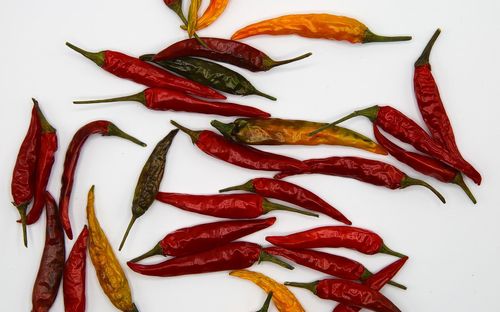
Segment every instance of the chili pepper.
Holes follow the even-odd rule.
[[[102,100],[82,101],[75,101],[74,104],[88,104],[112,102],[125,101],[136,101],[153,110],[162,110],[183,111],[199,113],[223,115],[224,116],[244,116],[269,117],[271,114],[252,107],[238,104],[218,102],[213,102],[207,101],[193,97],[178,91],[160,88],[149,88],[140,93],[128,96]]]
[[[81,54],[95,63],[95,64],[118,77],[131,80],[137,83],[145,85],[149,87],[167,88],[174,89],[192,94],[201,97],[219,99],[226,99],[225,96],[207,87],[200,84],[172,74],[151,64],[119,52],[109,50],[98,52],[89,52],[84,50],[69,43],[66,43],[67,46]]]
[[[198,195],[175,193],[165,193],[159,192],[156,199],[164,203],[170,204],[183,210],[216,217],[223,218],[241,219],[250,218],[256,218],[271,211],[278,210],[293,212],[311,216],[319,217],[317,214],[285,206],[271,202],[260,196],[255,194],[228,194],[206,195]]]
[[[139,264],[132,262],[127,263],[132,270],[143,275],[167,277],[231,270],[247,268],[258,262],[267,261],[271,262],[288,269],[292,270],[293,266],[274,257],[263,251],[262,247],[256,244],[247,242],[233,242],[222,246],[216,247],[210,250],[182,257],[172,258],[158,264],[148,265]]]
[[[143,215],[149,209],[158,193],[159,189],[165,170],[167,154],[174,139],[179,130],[176,129],[169,132],[156,146],[143,167],[135,189],[132,205],[132,217],[121,242],[118,250],[122,249],[130,230],[137,219]]]
[[[461,174],[461,173],[438,160],[434,158],[413,152],[407,151],[398,146],[382,135],[379,129],[374,124],[373,128],[375,137],[380,144],[392,155],[397,159],[418,171],[446,183],[453,183],[459,185],[474,203],[477,203],[473,195],[465,183]]]
[[[189,57],[174,58],[176,59],[157,61],[154,63],[166,69],[174,72],[184,77],[210,87],[217,90],[232,94],[245,96],[248,95],[258,95],[274,101],[277,99],[258,90],[242,75],[228,68],[217,63],[201,59]],[[154,54],[149,54],[139,57],[145,61],[152,61]]]
[[[262,151],[245,145],[233,142],[211,131],[206,130],[202,131],[194,131],[179,125],[176,121],[171,121],[172,124],[191,137],[192,142],[202,151],[211,156],[240,167],[257,170],[276,171],[284,171],[299,172],[307,170],[307,165],[301,161],[290,157]]]
[[[443,196],[429,184],[424,181],[410,177],[394,166],[380,161],[356,157],[331,157],[322,159],[310,159],[303,162],[310,167],[304,173],[317,173],[351,178],[371,184],[386,187],[390,189],[403,189],[410,186],[415,185],[423,186],[431,191],[444,203],[446,202]],[[296,172],[291,173],[283,172],[274,177],[280,179],[291,175],[300,174]]]
[[[309,135],[314,135],[327,128],[334,125],[357,116],[364,116],[371,120],[373,123],[403,142],[410,144],[416,149],[429,155],[445,163],[469,176],[475,183],[481,184],[481,175],[473,168],[462,160],[458,159],[430,137],[427,132],[411,119],[399,111],[392,107],[388,106],[377,106],[377,105],[362,110],[356,111],[351,114],[314,131]]]
[[[203,40],[209,47],[204,47],[195,40],[191,39],[182,40],[166,48],[154,56],[153,61],[160,61],[168,59],[174,59],[187,56],[195,56],[232,64],[239,67],[247,69],[254,72],[262,71],[266,71],[277,66],[283,65],[309,57],[313,53],[307,53],[298,57],[286,60],[278,61],[273,60],[267,55],[261,51],[246,44],[231,40],[216,38],[210,38],[204,37]]]
[[[225,137],[237,142],[252,145],[321,145],[319,144],[350,146],[366,150],[378,154],[387,155],[387,152],[381,147],[370,139],[358,133],[348,129],[339,127],[331,128],[324,132],[313,137],[308,135],[311,131],[320,127],[326,124],[300,120],[292,120],[273,118],[261,119],[263,118],[240,118],[231,123],[225,124],[216,120],[212,121],[211,125],[221,132]]]
[[[230,272],[230,275],[251,281],[261,288],[266,292],[272,292],[273,294],[272,300],[276,307],[278,311],[283,312],[305,312],[301,304],[295,296],[287,287],[280,283],[279,283],[265,275],[261,273],[245,270],[237,270]]]
[[[168,234],[148,252],[130,261],[136,262],[155,255],[172,256],[184,256],[211,249],[228,243],[237,239],[251,234],[273,225],[277,219],[273,217],[268,219],[250,220],[226,221],[210,223],[180,229]]]
[[[125,312],[138,312],[138,310],[133,302],[129,284],[124,272],[117,259],[109,242],[96,217],[94,204],[95,200],[94,191],[94,186],[92,186],[88,193],[87,212],[87,216],[89,228],[89,251],[90,257],[95,269],[98,280],[104,292],[108,297],[113,305],[118,309]]]
[[[191,0],[188,13],[188,18],[187,31],[190,39],[193,35],[197,24],[198,18],[198,12],[201,5],[202,0]]]
[[[180,18],[184,25],[180,27],[187,30],[188,21],[185,16],[182,10],[182,0],[164,0],[164,2],[167,6],[169,8]],[[203,46],[208,47],[194,31],[193,35],[196,40]]]
[[[196,30],[200,30],[207,27],[212,24],[215,20],[219,18],[226,8],[229,2],[229,0],[211,0],[209,5],[203,14],[198,20],[196,26]]]
[[[61,180],[61,191],[59,200],[60,214],[61,222],[68,238],[72,239],[73,237],[69,215],[69,207],[74,180],[74,177],[81,149],[88,138],[93,134],[100,134],[104,136],[117,136],[144,147],[146,144],[131,136],[124,132],[111,122],[103,120],[91,122],[79,129],[72,138],[66,153],[63,172]]]
[[[255,193],[264,197],[268,197],[277,199],[288,202],[307,209],[323,213],[337,220],[351,226],[352,222],[346,218],[343,214],[318,196],[310,191],[299,186],[285,181],[275,179],[263,178],[255,178],[241,185],[226,188],[219,191],[220,192],[239,190]]]
[[[34,195],[35,189],[35,185],[36,167],[41,127],[37,110],[38,103],[33,99],[34,105],[32,109],[30,123],[28,130],[19,150],[13,172],[11,186],[11,191],[13,199],[12,203],[17,209],[21,218],[23,233],[23,240],[25,247],[27,247],[26,220],[26,210]]]
[[[32,300],[32,312],[44,312],[49,311],[56,298],[61,280],[63,275],[65,256],[64,234],[57,212],[57,205],[50,193],[46,192],[45,196],[46,202],[46,232],[44,249],[40,263],[38,273],[33,287]]]
[[[86,297],[85,293],[86,279],[86,263],[88,240],[88,236],[89,234],[87,226],[84,226],[69,255],[64,268],[63,284],[64,304],[66,312],[85,312],[86,308]]]
[[[356,250],[359,252],[370,255],[381,253],[395,256],[401,258],[406,256],[394,251],[387,247],[380,236],[370,231],[356,227],[338,226],[324,226],[296,233],[286,236],[269,236],[265,239],[274,245],[289,249],[296,249],[319,248],[327,247],[336,248],[342,247]]]

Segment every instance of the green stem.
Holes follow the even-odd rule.
[[[115,136],[123,138],[143,147],[147,146],[146,144],[134,137],[126,133],[120,129],[115,125],[111,122],[108,127],[108,133],[107,135],[111,136]]]
[[[303,288],[308,290],[315,294],[317,293],[317,287],[319,282],[317,281],[315,282],[308,283],[290,282],[285,282],[284,285],[289,286]]]
[[[133,225],[137,219],[137,217],[136,216],[132,216],[132,217],[127,228],[125,233],[123,237],[119,247],[119,251],[121,251],[128,236],[131,229]]]
[[[219,190],[219,194],[220,193],[239,190],[244,191],[251,192],[255,192],[255,189],[253,185],[253,180],[249,180],[249,181],[243,184],[226,188]]]
[[[104,62],[105,57],[105,53],[103,52],[89,52],[82,49],[66,41],[66,45],[77,52],[81,54],[92,61],[101,68],[104,65],[105,61]]]
[[[399,283],[395,282],[391,280],[386,283],[393,286],[394,286],[403,290],[407,290],[407,287],[406,286]]]
[[[293,208],[279,204],[271,202],[265,199],[264,198],[262,206],[263,205],[264,214],[274,210],[285,211],[287,211],[315,217],[319,217],[319,215],[318,214]]]
[[[424,49],[422,53],[415,63],[415,67],[423,66],[429,64],[430,53],[431,53],[434,44],[439,36],[442,30],[438,29],[437,29]]]
[[[157,255],[163,255],[163,250],[160,245],[161,244],[157,244],[149,251],[140,256],[137,257],[129,261],[132,262],[138,262],[144,259]]]
[[[24,245],[27,249],[28,246],[27,237],[26,222],[27,224],[26,217],[26,212],[28,204],[29,203],[25,203],[17,206],[16,207],[19,213],[21,219],[23,236],[23,241]]]
[[[457,174],[452,182],[452,183],[456,184],[461,187],[474,204],[478,203],[477,202],[474,196],[471,191],[466,184],[463,179],[463,177],[461,173],[457,173]]]
[[[368,108],[356,111],[338,120],[331,123],[325,125],[315,130],[308,134],[310,136],[316,135],[318,133],[322,131],[337,125],[338,124],[355,117],[360,116],[364,116],[370,119],[372,122],[375,121],[378,115],[379,110],[379,106],[374,105],[376,106],[368,107]]]
[[[264,93],[256,89],[254,89],[253,92],[254,96],[255,95],[261,96],[270,100],[275,101],[278,99],[274,97]]]
[[[77,104],[87,104],[108,103],[115,102],[130,101],[139,102],[144,105],[146,105],[146,98],[144,92],[141,92],[136,94],[127,96],[113,98],[105,99],[93,100],[79,101],[75,101],[72,103]]]
[[[187,20],[184,14],[183,14],[181,6],[173,6],[175,7],[171,7],[171,8],[179,17],[183,23],[187,30],[188,21]],[[210,49],[206,43],[198,36],[196,32],[194,32],[193,35],[196,40],[204,47],[208,49]]]
[[[378,42],[389,42],[404,41],[408,41],[412,39],[412,37],[410,36],[384,36],[378,35],[372,32],[368,29],[365,32],[364,36],[363,43]]]
[[[193,143],[194,144],[197,142],[201,133],[201,131],[195,131],[185,127],[177,123],[176,121],[172,120],[171,119],[171,124],[190,136]]]
[[[372,276],[373,276],[373,273],[369,271],[369,270],[365,268],[365,270],[361,276],[360,276],[359,280],[361,281],[365,281]],[[399,288],[405,290],[407,289],[407,287],[403,285],[393,281],[388,281],[387,283],[391,285]]]
[[[259,258],[259,263],[260,263],[264,261],[270,262],[278,265],[282,267],[293,271],[294,267],[286,262],[283,261],[279,259],[274,256],[267,253],[261,250]]]
[[[274,292],[270,291],[262,307],[258,312],[267,312],[269,309],[270,303],[273,296],[273,293]]]
[[[384,244],[382,244],[382,245],[378,252],[381,253],[391,255],[399,258],[403,258],[407,256],[405,255],[400,253],[392,250]]]
[[[279,61],[271,60],[273,59],[265,60],[264,61],[264,65],[266,68],[266,70],[268,70],[275,67],[287,64],[301,60],[306,58],[312,55],[312,53],[310,52],[304,54],[294,58]]]
[[[426,182],[421,180],[410,177],[406,175],[405,176],[401,182],[401,186],[400,187],[401,189],[414,185],[419,185],[424,187],[428,189],[434,193],[442,202],[442,203],[446,203],[445,199],[436,189]]]

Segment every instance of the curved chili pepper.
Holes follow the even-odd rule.
[[[272,217],[267,219],[251,220],[226,221],[202,224],[196,226],[179,229],[168,234],[149,251],[142,255],[131,260],[131,262],[137,262],[149,257],[156,255],[171,256],[184,256],[211,249],[228,243],[237,239],[251,234],[275,224],[276,218]]]
[[[118,309],[124,312],[138,312],[138,310],[133,302],[129,284],[125,274],[119,262],[116,257],[110,244],[96,217],[94,203],[95,199],[94,192],[94,186],[92,186],[88,193],[87,212],[87,216],[89,228],[89,252],[91,260],[95,269],[98,280],[104,292],[114,306]]]
[[[286,64],[303,59],[312,55],[312,53],[307,53],[298,57],[286,60],[278,61],[273,60],[267,55],[261,51],[246,44],[231,40],[216,38],[208,38],[204,37],[203,40],[209,47],[205,47],[195,40],[191,39],[182,40],[166,48],[154,56],[153,61],[160,61],[168,59],[174,59],[187,56],[195,56],[232,64],[239,67],[247,69],[254,72],[269,70],[274,67]]]
[[[131,80],[137,83],[145,85],[149,87],[167,88],[171,88],[202,97],[218,99],[226,99],[225,96],[207,87],[200,84],[172,74],[166,71],[148,63],[119,52],[109,50],[98,52],[89,52],[84,50],[69,43],[66,43],[67,46],[81,54],[95,63],[95,64],[118,77]]]
[[[256,312],[267,312],[269,309],[270,303],[272,299],[273,295],[273,291],[269,292],[263,305],[261,309],[258,311]]]
[[[46,232],[44,248],[37,276],[33,287],[32,300],[32,312],[44,312],[49,311],[55,300],[58,292],[61,280],[63,275],[65,256],[64,233],[57,212],[57,205],[50,193],[45,193],[46,205]]]
[[[81,149],[88,138],[93,134],[100,134],[104,136],[115,136],[120,137],[142,146],[146,146],[146,144],[131,136],[121,130],[111,122],[103,120],[100,120],[89,123],[78,130],[73,137],[70,143],[65,156],[64,169],[61,180],[61,191],[59,200],[60,214],[61,222],[68,238],[72,239],[73,237],[69,215],[69,208],[75,173]]]
[[[342,247],[356,250],[359,252],[370,255],[381,253],[395,256],[401,258],[406,256],[394,251],[387,247],[380,236],[373,232],[361,228],[344,226],[324,226],[284,236],[269,236],[265,239],[274,245],[289,249],[297,249],[320,248],[326,247],[337,248]]]
[[[223,192],[239,190],[255,193],[264,197],[268,197],[277,199],[291,203],[304,208],[325,214],[337,220],[346,224],[350,225],[353,223],[349,220],[339,211],[315,194],[297,185],[284,181],[275,179],[263,178],[255,178],[241,185],[226,188],[219,191],[219,192]]]
[[[353,43],[387,42],[400,41],[407,41],[413,38],[410,36],[398,36],[390,37],[377,35],[372,32],[362,23],[352,18],[327,14],[292,14],[266,20],[249,25],[235,32],[230,39],[234,40],[238,40],[252,36],[265,34],[270,35],[288,35],[293,34],[310,38],[321,38],[333,40],[344,40]]]
[[[208,7],[207,8],[203,14],[198,20],[196,26],[196,30],[200,30],[207,27],[212,24],[215,20],[217,20],[224,11],[226,8],[229,2],[229,0],[211,0]]]
[[[180,27],[187,30],[188,22],[182,10],[183,4],[182,5],[182,0],[164,0],[164,2],[167,6],[169,8],[180,18],[184,25]],[[193,35],[196,40],[203,46],[208,47],[194,31]]]
[[[211,131],[206,130],[202,131],[194,131],[179,125],[176,121],[171,121],[172,124],[191,137],[192,142],[202,151],[211,156],[240,167],[257,170],[276,171],[284,171],[299,172],[307,170],[308,166],[301,161],[290,157],[262,151],[245,145],[233,142]]]
[[[88,240],[88,236],[89,234],[87,226],[84,227],[74,244],[72,249],[65,264],[64,270],[63,283],[64,304],[66,312],[85,312],[86,308],[86,296],[85,291],[86,287],[86,264]]]
[[[164,277],[168,277],[231,270],[247,268],[258,262],[267,261],[271,262],[288,269],[292,270],[293,266],[274,257],[263,251],[262,247],[256,244],[247,242],[233,242],[225,245],[214,248],[210,250],[182,257],[172,258],[160,263],[151,265],[146,265],[129,262],[126,264],[134,271],[144,275]]]
[[[169,132],[156,146],[143,167],[135,189],[132,205],[132,217],[118,249],[121,250],[132,227],[136,220],[144,214],[149,209],[158,193],[159,189],[165,170],[167,154],[174,139],[179,130],[176,129]]]
[[[197,24],[198,18],[198,12],[202,2],[201,0],[191,0],[188,12],[188,18],[187,31],[190,39],[193,35]]]
[[[190,96],[178,91],[160,88],[149,88],[139,93],[128,96],[101,100],[81,101],[75,101],[74,104],[89,104],[113,102],[126,101],[135,101],[140,103],[150,109],[163,111],[167,110],[192,112],[196,113],[213,114],[225,116],[238,116],[261,117],[269,117],[271,114],[252,107],[233,103],[215,102],[207,101]]]

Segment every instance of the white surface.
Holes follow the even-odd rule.
[[[378,232],[391,247],[409,255],[411,259],[395,279],[409,287],[406,292],[387,286],[382,291],[404,311],[500,311],[498,292],[500,241],[498,185],[500,174],[498,163],[499,107],[498,14],[500,6],[495,0],[472,1],[320,0],[313,1],[285,0],[232,0],[224,15],[201,35],[227,37],[240,27],[262,19],[297,12],[329,12],[355,17],[380,34],[412,34],[415,40],[406,43],[359,45],[294,37],[255,37],[244,41],[263,50],[276,59],[288,58],[310,51],[314,57],[263,73],[240,71],[262,90],[279,98],[276,103],[256,97],[229,97],[235,101],[251,104],[280,117],[330,121],[355,109],[375,104],[390,104],[421,122],[412,91],[413,63],[436,28],[441,27],[443,32],[434,49],[431,62],[461,150],[484,176],[481,188],[467,180],[480,204],[473,206],[458,187],[426,178],[445,195],[448,203],[444,206],[428,191],[417,187],[393,191],[346,179],[324,176],[299,176],[288,179],[316,192],[344,212],[356,225]],[[149,144],[145,149],[116,138],[93,137],[86,144],[80,159],[71,204],[71,220],[76,237],[85,223],[86,193],[92,184],[96,184],[96,209],[98,217],[113,246],[117,247],[131,215],[130,206],[138,174],[156,142],[173,127],[167,121],[174,119],[194,129],[209,128],[208,122],[216,117],[182,113],[149,111],[137,104],[126,103],[97,107],[78,107],[71,104],[72,100],[124,95],[140,91],[144,87],[113,77],[64,46],[66,40],[90,50],[115,49],[137,56],[155,51],[184,37],[177,18],[159,0],[141,1],[124,0],[46,1],[2,0],[0,12],[0,31],[3,43],[0,52],[1,131],[3,135],[0,168],[0,200],[3,204],[0,214],[0,265],[2,310],[29,311],[31,307],[31,291],[43,247],[45,219],[28,228],[30,249],[22,248],[21,227],[16,224],[17,212],[10,204],[10,178],[18,148],[27,128],[32,96],[39,100],[48,119],[58,130],[60,147],[48,189],[58,197],[64,156],[68,142],[78,128],[91,120],[108,119]],[[135,301],[141,311],[256,311],[265,299],[265,293],[252,283],[228,276],[227,272],[172,278],[157,278],[138,275],[126,268]],[[179,133],[170,151],[166,173],[161,190],[197,193],[215,193],[218,189],[271,173],[246,170],[218,161],[197,150],[185,135]],[[216,220],[184,212],[157,202],[135,225],[123,251],[117,254],[122,264],[149,248],[169,231],[182,227]],[[355,155],[381,159],[396,164],[412,176],[422,176],[389,157],[380,157],[355,149],[336,147],[275,147],[266,149],[302,159],[332,155]],[[337,223],[324,216],[317,219],[277,212],[278,222],[271,228],[247,239],[261,244],[265,235],[289,233],[317,226]],[[280,281],[312,281],[325,276],[300,266],[291,273],[269,263],[251,267]],[[116,311],[98,285],[90,259],[87,268],[87,311]],[[319,299],[305,290],[293,289],[307,311],[330,311],[335,303]],[[345,250],[330,250],[359,260],[374,272],[396,259],[388,256],[366,256]],[[344,124],[372,137],[368,120],[359,118]],[[61,291],[51,311],[64,311]],[[67,241],[68,254],[73,243]]]

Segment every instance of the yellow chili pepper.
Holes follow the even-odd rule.
[[[230,0],[211,0],[209,5],[205,12],[203,14],[199,19],[197,23],[196,30],[199,30],[205,28],[214,22],[224,11],[229,1]]]
[[[201,6],[202,0],[191,0],[191,1],[188,13],[188,18],[187,31],[190,39],[192,37],[195,31],[198,20],[198,14],[200,6]]]
[[[273,295],[272,299],[279,312],[305,312],[305,311],[298,300],[292,292],[284,285],[279,283],[263,274],[256,272],[245,270],[237,270],[231,272],[230,275],[238,277],[254,282],[258,286],[268,293],[272,291]]]
[[[87,214],[89,230],[89,251],[92,262],[95,268],[100,285],[114,306],[120,310],[126,312],[139,312],[132,300],[131,291],[126,276],[115,255],[110,244],[96,217],[94,207],[94,186],[92,186],[88,194],[87,210]]]
[[[376,35],[372,32],[362,23],[354,19],[347,17],[328,14],[296,14],[294,15],[288,15],[262,21],[245,27],[235,32],[231,39],[238,40],[252,36],[264,34],[273,35],[283,35],[294,34],[305,37],[312,38],[321,38],[333,40],[344,40],[353,43],[385,42],[394,41],[404,41],[411,40],[411,36],[396,36],[392,37]]]

